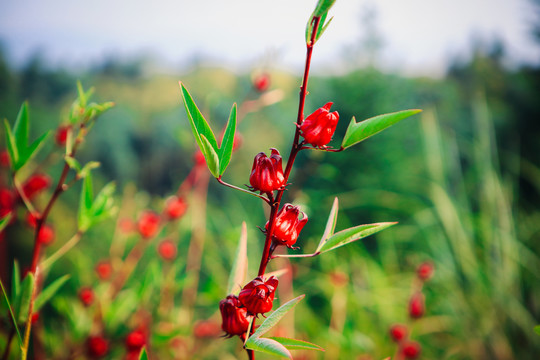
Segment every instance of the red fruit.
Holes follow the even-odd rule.
[[[242,305],[246,307],[247,311],[252,314],[266,313],[272,309],[275,294],[278,284],[278,280],[275,276],[271,276],[267,281],[263,276],[259,276],[243,287],[239,295],[239,299]]]
[[[91,305],[94,301],[94,293],[92,289],[88,287],[84,287],[80,289],[78,294],[79,298],[83,304],[83,305],[87,307]]]
[[[169,240],[163,240],[158,246],[158,252],[161,257],[165,260],[172,260],[176,257],[177,253],[177,247],[175,243],[173,241]]]
[[[7,150],[5,150],[0,152],[0,166],[8,168],[9,166],[10,168],[10,158],[9,154]]]
[[[273,238],[283,244],[290,248],[295,244],[300,232],[308,221],[308,218],[305,213],[300,211],[299,207],[291,204],[285,204],[283,208],[279,212],[275,220],[275,224],[273,234]],[[266,230],[269,231],[269,221],[265,226]],[[300,214],[302,214],[302,220],[298,219]]]
[[[419,356],[421,351],[421,347],[419,343],[412,341],[408,341],[402,345],[402,353],[405,357],[407,359],[415,359]]]
[[[51,226],[44,224],[41,228],[39,232],[37,240],[41,243],[41,244],[46,246],[51,244],[54,241],[55,235],[53,228]]]
[[[434,267],[433,263],[429,262],[425,262],[421,264],[420,264],[417,269],[417,277],[423,281],[426,281],[431,278],[434,272]]]
[[[29,227],[34,228],[37,226],[37,222],[39,219],[39,215],[35,215],[30,212],[28,212],[26,218],[26,223]]]
[[[134,330],[127,335],[125,340],[125,344],[128,350],[131,351],[138,351],[142,349],[142,348],[146,343],[146,338],[145,333],[141,330]]]
[[[254,158],[252,169],[249,180],[253,191],[258,191],[266,193],[272,192],[281,188],[285,185],[285,180],[282,167],[282,158],[277,149],[271,148],[271,157],[267,157],[265,153],[261,152]]]
[[[329,110],[333,103],[329,102],[307,117],[302,123],[300,127],[301,134],[304,138],[306,142],[316,147],[323,148],[330,142],[334,133],[339,119],[339,115],[337,111],[330,113]]]
[[[98,276],[101,280],[107,280],[111,277],[112,273],[112,266],[110,262],[105,260],[101,260],[103,261],[98,262],[95,268],[95,270]]]
[[[392,325],[389,331],[391,337],[393,341],[398,343],[405,339],[407,337],[408,331],[407,327],[405,325],[401,324],[394,324],[396,325]]]
[[[69,129],[72,127],[68,125],[62,125],[57,128],[55,136],[55,142],[59,147],[65,146]]]
[[[143,211],[139,218],[137,225],[138,230],[141,236],[145,239],[149,239],[155,236],[159,230],[160,226],[160,216],[156,213],[147,209],[146,211]]]
[[[36,324],[40,317],[40,313],[38,312],[34,312],[33,314],[32,312],[31,322],[33,325]]]
[[[263,73],[256,76],[253,81],[253,85],[256,90],[260,92],[264,92],[269,88],[270,84],[270,77],[267,73]]]
[[[187,205],[183,198],[177,196],[173,196],[169,198],[168,198],[166,202],[165,208],[165,212],[168,218],[172,220],[180,218],[185,212],[187,208]]]
[[[234,295],[228,295],[225,300],[221,300],[219,306],[222,318],[222,330],[230,337],[236,335],[242,335],[248,330],[249,324],[247,317],[247,310],[240,302],[238,297]]]
[[[104,337],[100,335],[90,336],[87,340],[87,349],[88,355],[94,358],[99,358],[105,356],[108,352],[109,346],[108,342]]]
[[[23,185],[23,191],[25,195],[28,199],[32,199],[36,195],[43,190],[49,187],[51,183],[51,180],[49,176],[45,174],[33,174]]]
[[[411,297],[409,303],[409,314],[411,318],[419,318],[423,316],[425,311],[425,304],[424,295],[420,292],[415,292]]]

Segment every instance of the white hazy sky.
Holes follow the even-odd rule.
[[[254,65],[264,59],[272,65],[297,69],[303,64],[305,49],[303,41],[305,24],[315,4],[316,0],[157,0],[149,1],[127,0],[0,0],[0,38],[13,62],[19,63],[38,50],[55,64],[68,65],[87,64],[98,60],[109,54],[129,56],[149,51],[168,64],[180,64],[195,56],[207,57],[238,68]],[[376,27],[385,42],[381,56],[382,63],[393,69],[416,74],[440,73],[454,56],[466,54],[471,47],[473,37],[485,40],[502,39],[510,58],[517,62],[540,63],[540,46],[532,42],[531,27],[539,21],[538,12],[528,0],[338,0],[330,13],[335,18],[317,46],[315,60],[327,67],[347,54],[357,54],[358,45],[366,33],[362,21],[370,8],[376,11]]]

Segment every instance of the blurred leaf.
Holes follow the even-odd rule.
[[[251,336],[246,343],[246,348],[252,350],[258,351],[270,354],[276,356],[278,356],[286,358],[293,359],[291,353],[281,344],[275,340],[268,338],[255,338]]]
[[[200,136],[202,145],[201,149],[206,160],[206,163],[209,170],[215,178],[219,178],[219,160],[218,155],[215,149],[211,145],[208,140],[204,135]]]
[[[235,102],[232,107],[228,122],[221,142],[221,146],[219,154],[219,176],[223,175],[231,159],[232,155],[236,128],[237,116],[237,106]]]
[[[46,304],[67,281],[71,276],[67,274],[57,279],[53,282],[40,293],[36,298],[34,305],[34,312],[38,312],[42,306]]]
[[[235,294],[239,292],[244,282],[248,266],[247,249],[247,227],[245,222],[243,222],[242,225],[241,233],[237,249],[235,258],[232,266],[228,284],[227,294]]]
[[[0,219],[0,232],[8,225],[12,217],[11,211],[5,215],[5,216]]]
[[[120,292],[106,312],[105,317],[105,322],[108,326],[109,329],[116,329],[119,325],[123,323],[134,313],[137,308],[139,304],[138,300],[137,295],[132,289],[127,289]]]
[[[319,25],[315,36],[314,43],[317,41],[324,32],[328,26],[332,19],[325,23],[328,13],[328,12],[335,2],[335,0],[319,0],[314,11],[313,12],[308,21],[306,29],[306,43],[309,44],[312,36],[315,17],[320,17]]]
[[[285,314],[294,308],[300,300],[301,301],[306,295],[301,295],[289,301],[281,306],[276,310],[269,315],[265,320],[257,329],[254,334],[250,337],[246,343],[246,347],[252,337],[259,337],[270,330],[274,326],[278,323]]]
[[[318,250],[321,254],[322,253],[332,250],[363,238],[378,232],[396,224],[396,222],[386,222],[384,223],[379,223],[363,225],[358,226],[343,230],[335,234],[326,240]]]
[[[20,293],[20,280],[21,282],[20,276],[20,272],[19,265],[17,260],[15,260],[14,263],[12,277],[11,302],[15,302],[18,297]]]
[[[70,156],[65,156],[64,158],[69,167],[77,171],[78,173],[81,169],[81,167],[78,161],[74,158]]]
[[[143,347],[141,350],[140,354],[139,355],[139,360],[148,360],[148,357],[146,347]]]
[[[12,307],[9,300],[8,295],[5,289],[1,280],[0,278],[0,285],[4,299],[7,305],[13,325],[16,331],[19,343],[19,347],[23,345],[23,341],[18,327],[16,318]]]
[[[99,162],[95,161],[91,161],[87,163],[86,163],[82,169],[78,172],[77,176],[80,178],[84,178],[88,175],[90,171],[99,167],[100,167],[101,164]]]
[[[162,346],[169,344],[171,340],[180,335],[184,332],[182,329],[176,329],[168,332],[164,332],[154,331],[152,334],[152,339],[151,343],[154,345],[159,347]]]
[[[321,347],[315,344],[301,340],[288,338],[278,337],[269,337],[269,339],[272,339],[278,342],[284,346],[289,350],[312,350],[323,351],[325,350]]]
[[[338,199],[337,196],[334,200],[327,222],[324,233],[323,234],[320,241],[316,251],[314,252],[320,252],[320,250],[328,238],[334,234],[335,227],[337,222],[338,208],[339,206]]]
[[[423,111],[418,109],[413,109],[411,110],[406,110],[377,116],[357,123],[354,117],[352,118],[342,142],[341,147],[343,148],[347,148],[356,144],[402,120]]]
[[[15,172],[24,166],[39,150],[49,134],[49,132],[47,132],[42,135],[29,146],[28,147],[29,129],[29,121],[27,103],[23,102],[18,114],[17,118],[12,131],[7,120],[4,122],[6,133],[6,141],[10,157],[12,170]]]
[[[84,232],[85,231],[92,226],[114,215],[114,211],[115,213],[113,194],[115,190],[115,186],[114,182],[107,183],[98,194],[94,201],[93,196],[93,189],[91,173],[88,173],[84,180],[81,192],[79,207],[78,223],[79,229]]]
[[[540,336],[540,325],[538,325],[534,327],[534,330],[536,334]]]
[[[21,291],[14,305],[14,311],[16,318],[19,323],[23,323],[27,320],[30,304],[32,299],[32,295],[35,284],[35,279],[33,274],[30,271],[25,277],[21,285]]]

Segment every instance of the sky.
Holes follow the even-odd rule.
[[[75,0],[1,0],[0,5],[0,40],[12,63],[21,64],[38,51],[54,65],[65,66],[88,65],[113,54],[125,57],[151,53],[160,63],[172,65],[184,64],[193,59],[206,59],[238,69],[264,65],[284,67],[296,70],[302,67],[305,55],[304,34],[306,22],[315,6],[315,0],[199,0],[195,1],[177,0],[94,0],[86,2]],[[466,56],[475,41],[489,42],[500,38],[512,63],[540,63],[540,46],[532,41],[531,28],[539,19],[537,9],[527,0],[338,0],[330,12],[334,19],[315,49],[314,63],[325,69],[342,68],[344,63],[351,65],[365,61],[366,53],[362,45],[371,27],[382,41],[377,63],[381,67],[415,75],[439,75],[454,58]]]

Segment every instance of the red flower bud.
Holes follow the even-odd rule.
[[[51,180],[49,176],[45,174],[33,174],[23,185],[23,191],[25,195],[28,199],[32,199],[36,195],[43,190],[49,187],[51,183]]]
[[[149,239],[155,236],[159,230],[160,226],[160,216],[154,212],[149,210],[145,210],[140,216],[137,224],[138,230],[141,236],[145,239]]]
[[[68,132],[71,127],[70,125],[62,125],[64,126],[59,126],[56,131],[55,138],[55,142],[59,147],[65,146],[67,138]]]
[[[97,358],[104,357],[108,353],[109,347],[108,341],[102,336],[97,335],[95,336],[90,336],[87,340],[87,349],[89,357]]]
[[[277,149],[271,148],[271,157],[267,157],[265,153],[261,152],[254,158],[252,169],[249,180],[253,191],[258,191],[266,193],[272,192],[281,188],[285,185],[285,180],[282,167],[282,158]]]
[[[7,150],[5,150],[0,152],[0,166],[5,167],[10,167],[10,158],[9,154]]]
[[[420,292],[415,292],[411,297],[409,303],[409,314],[411,318],[419,318],[423,316],[425,311],[425,304],[424,295]]]
[[[84,287],[80,289],[78,294],[79,298],[83,304],[85,307],[91,306],[94,300],[94,294],[93,290],[89,287]]]
[[[278,284],[278,280],[275,276],[271,276],[267,281],[263,277],[259,276],[244,286],[239,295],[239,299],[242,305],[244,305],[249,313],[254,314],[265,313],[271,310],[272,308],[276,288]]]
[[[391,327],[389,331],[391,337],[393,341],[398,343],[405,339],[407,336],[408,330],[406,326],[402,324],[396,324],[392,326]]]
[[[110,262],[105,260],[101,260],[103,261],[98,262],[95,268],[95,270],[98,276],[101,280],[106,280],[110,278],[112,274],[112,266]]]
[[[417,269],[417,275],[420,280],[425,281],[429,280],[432,276],[434,272],[434,265],[430,262],[425,262],[421,264],[420,264]]]
[[[163,240],[158,246],[158,252],[161,257],[165,260],[172,260],[176,257],[177,253],[177,247],[175,243],[173,241],[169,240]]]
[[[134,330],[127,335],[125,341],[126,348],[131,352],[132,351],[140,351],[142,348],[146,343],[147,342],[145,333],[141,330]]]
[[[236,335],[243,335],[248,329],[249,325],[249,321],[247,318],[247,309],[241,305],[238,297],[234,295],[228,295],[225,300],[221,300],[219,306],[222,318],[222,323],[221,328],[230,337]]]
[[[168,198],[166,202],[165,208],[165,212],[168,218],[172,220],[180,218],[185,212],[187,208],[187,205],[183,198],[177,196],[173,196],[169,198]]]
[[[38,312],[34,312],[33,314],[32,312],[31,322],[33,325],[37,323],[38,322],[40,317],[40,313]]]
[[[255,77],[253,81],[253,85],[256,90],[260,92],[264,92],[269,88],[270,84],[270,78],[268,74],[266,73],[261,73]]]
[[[408,341],[404,344],[403,345],[402,350],[402,354],[404,355],[406,359],[415,359],[419,356],[421,351],[421,347],[419,343],[412,341]]]
[[[303,136],[306,142],[316,147],[323,148],[330,142],[334,133],[339,119],[339,115],[337,111],[330,113],[329,110],[333,103],[330,102],[320,108],[306,118],[300,126],[301,135]]]
[[[55,233],[52,227],[48,225],[44,224],[41,228],[39,232],[37,240],[43,245],[49,245],[53,242],[55,237]]]
[[[291,204],[285,204],[283,208],[279,212],[275,220],[275,224],[273,234],[273,238],[283,244],[290,248],[295,244],[300,232],[307,222],[308,218],[306,214],[300,211],[299,207]],[[269,229],[269,223],[268,221],[265,227],[268,232]],[[299,220],[299,214],[302,214],[303,219]]]

